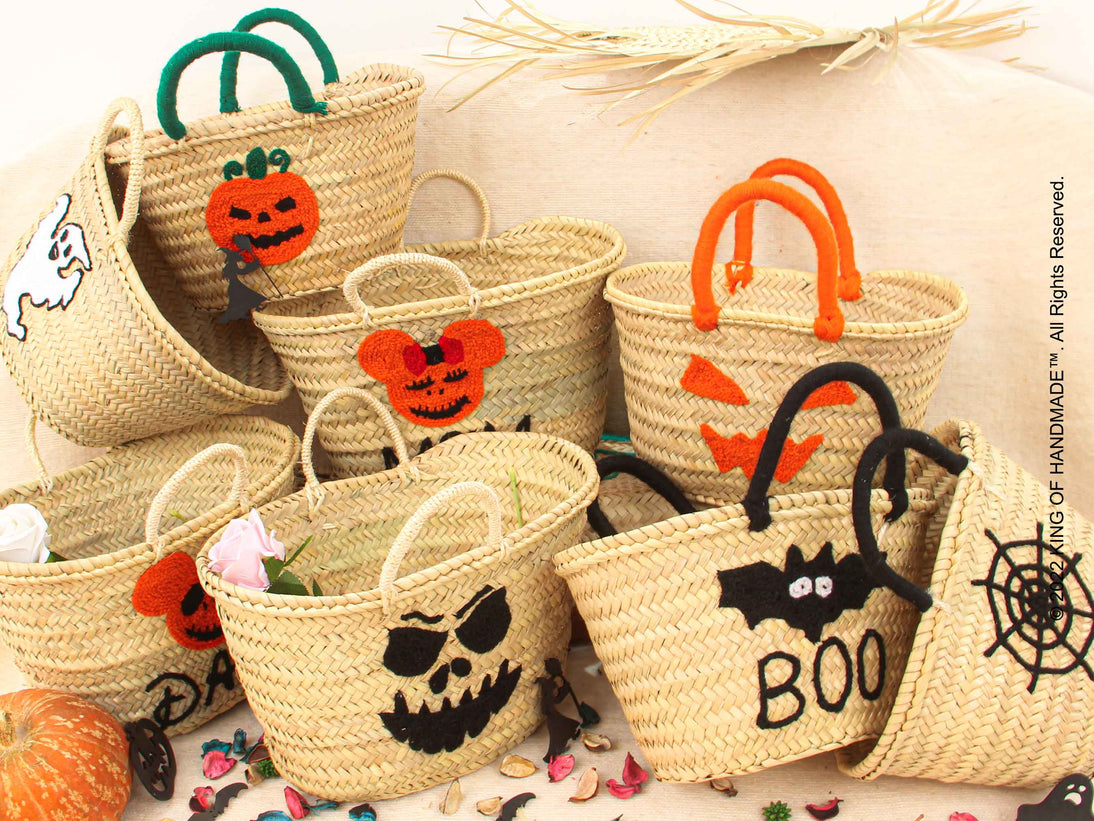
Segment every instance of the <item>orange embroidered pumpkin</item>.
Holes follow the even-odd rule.
[[[244,235],[248,237],[255,256],[264,266],[283,263],[296,257],[307,247],[317,230],[319,222],[319,211],[316,196],[306,181],[297,174],[287,171],[290,161],[289,155],[282,149],[275,149],[267,156],[261,148],[254,148],[246,155],[246,177],[242,177],[244,166],[233,160],[224,166],[224,181],[213,191],[206,208],[207,228],[218,247],[240,252],[234,237]],[[277,173],[268,173],[270,164],[280,166]],[[244,252],[244,261],[252,261],[252,254]]]
[[[99,821],[118,821],[129,799],[131,781],[128,759],[128,743],[123,728],[113,716],[84,698],[52,690],[27,689],[0,696],[0,817],[6,821],[73,821],[78,818]]]

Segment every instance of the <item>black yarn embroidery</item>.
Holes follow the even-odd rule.
[[[1094,670],[1086,659],[1094,639],[1094,598],[1077,568],[1083,555],[1077,553],[1069,557],[1043,539],[1043,523],[1037,523],[1035,538],[1002,543],[990,529],[984,532],[997,549],[985,578],[972,581],[972,585],[985,587],[996,632],[996,641],[983,652],[989,658],[1002,647],[1031,675],[1027,690],[1032,694],[1041,675],[1064,675],[1079,667],[1094,681]]]

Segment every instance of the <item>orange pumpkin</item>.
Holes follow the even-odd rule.
[[[128,801],[131,782],[126,734],[118,721],[103,709],[80,697],[52,690],[28,689],[0,696],[0,819],[7,821],[75,821],[80,818],[101,821],[118,821]]]
[[[206,208],[207,228],[218,247],[241,253],[234,237],[243,235],[249,238],[254,254],[243,252],[244,261],[251,262],[254,256],[264,265],[282,264],[294,258],[304,251],[318,230],[319,212],[316,196],[306,181],[298,175],[287,171],[290,161],[289,155],[282,149],[275,149],[267,156],[261,148],[253,148],[246,157],[247,177],[242,177],[245,168],[237,161],[228,162],[224,168],[224,181],[213,191]],[[279,165],[278,173],[268,173],[270,164]]]

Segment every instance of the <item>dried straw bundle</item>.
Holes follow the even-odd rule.
[[[506,0],[508,8],[493,20],[466,17],[463,25],[439,27],[477,42],[471,54],[454,54],[451,42],[447,54],[436,57],[468,66],[465,73],[488,66],[504,66],[500,72],[461,98],[454,108],[501,80],[533,65],[548,72],[540,79],[569,79],[629,70],[644,70],[649,76],[613,85],[577,89],[580,93],[616,95],[605,111],[657,89],[671,92],[655,104],[619,123],[638,122],[641,130],[678,100],[744,67],[808,48],[843,45],[847,46],[824,70],[860,68],[880,51],[895,59],[898,47],[912,44],[951,49],[966,49],[1017,38],[1029,28],[1019,16],[1030,7],[1009,5],[994,11],[974,12],[971,5],[962,12],[960,0],[932,0],[921,10],[886,27],[861,29],[824,28],[796,18],[749,15],[723,16],[702,10],[683,0],[675,1],[707,23],[694,25],[605,28],[557,20],[538,13],[518,0]]]

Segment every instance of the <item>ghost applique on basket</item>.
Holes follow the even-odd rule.
[[[0,332],[0,351],[11,376],[35,415],[68,440],[84,446],[110,446],[174,430],[258,404],[275,404],[287,396],[292,387],[269,345],[250,323],[223,324],[179,297],[177,283],[149,236],[143,213],[144,195],[152,184],[145,174],[143,134],[139,109],[132,100],[118,99],[107,109],[87,158],[61,194],[16,247],[0,273],[7,332]],[[118,115],[124,112],[134,133],[127,143],[132,153],[128,176],[124,181],[108,175],[103,152]],[[125,194],[116,198],[112,186]]]
[[[894,775],[990,785],[1048,787],[1069,773],[1094,770],[1094,712],[1089,708],[1094,699],[1094,527],[1057,494],[987,441],[978,425],[955,419],[926,434],[916,431],[888,432],[868,447],[855,480],[856,531],[878,579],[923,610],[889,720],[876,739],[840,753],[842,771],[860,778]],[[875,545],[887,550],[888,535],[877,537],[862,511],[868,504],[873,473],[880,459],[913,448],[958,474],[937,501],[924,554],[934,556],[933,571],[908,579],[906,573],[886,566]]]
[[[399,249],[406,215],[413,163],[418,99],[424,91],[424,77],[413,68],[384,64],[369,65],[341,79],[331,52],[313,27],[294,12],[269,7],[245,16],[232,31],[210,34],[185,45],[168,62],[161,75],[158,102],[162,130],[147,133],[142,157],[148,181],[141,211],[185,295],[201,309],[220,311],[229,303],[226,285],[220,275],[223,248],[256,257],[266,270],[247,276],[247,286],[268,298],[309,292],[339,284],[347,271],[364,259]],[[177,87],[186,66],[205,55],[224,52],[220,84],[220,114],[183,125],[177,114]],[[241,109],[235,92],[241,51],[257,55],[277,68],[288,88],[289,100]],[[286,25],[302,34],[320,62],[324,88],[313,97],[298,65],[283,47],[250,31],[270,21]],[[126,167],[131,161],[131,140],[114,140],[106,148],[109,164]],[[244,235],[248,248],[240,247],[235,237]]]
[[[190,731],[243,699],[243,691],[236,680],[213,603],[199,586],[194,557],[209,535],[237,515],[242,504],[267,502],[291,490],[299,443],[289,428],[260,417],[236,416],[120,446],[83,465],[50,477],[32,449],[40,474],[39,482],[12,488],[0,494],[0,508],[17,502],[33,505],[49,523],[50,549],[65,560],[41,565],[0,561],[0,641],[11,649],[15,665],[31,685],[75,693],[96,702],[124,723],[147,717],[171,735]]]
[[[852,534],[851,489],[767,496],[792,419],[815,391],[839,380],[872,397],[886,429],[900,426],[896,403],[876,374],[856,363],[831,363],[809,372],[792,387],[774,417],[747,494],[739,504],[691,513],[572,547],[554,558],[559,573],[565,578],[636,739],[660,780],[692,783],[753,772],[877,736],[887,719],[915,628],[916,610],[869,576]],[[888,461],[884,482],[891,499],[876,499],[869,512],[875,524],[889,518],[886,547],[890,564],[919,579],[933,563],[920,547],[935,504],[931,490],[949,477],[943,469],[920,465],[906,477],[901,453]]]
[[[570,439],[591,452],[602,430],[606,411],[610,312],[601,294],[606,276],[621,263],[625,248],[619,233],[604,223],[560,217],[532,220],[488,239],[488,210],[483,199],[484,225],[480,239],[415,246],[410,252],[373,259],[347,276],[342,289],[265,304],[253,317],[285,365],[308,413],[327,392],[348,384],[368,389],[392,408],[412,456],[451,436],[470,431],[535,431]],[[382,428],[376,420],[340,411],[325,419],[319,429],[320,442],[331,459],[335,477],[357,476],[378,471],[394,464],[391,447],[382,445]]]
[[[965,319],[968,308],[965,294],[955,282],[930,274],[899,270],[859,274],[855,266],[853,242],[842,205],[831,184],[810,165],[780,158],[758,168],[751,179],[732,187],[719,198],[705,218],[690,266],[685,263],[649,263],[623,268],[609,278],[604,296],[613,304],[632,440],[637,454],[667,473],[693,500],[721,506],[741,497],[753,473],[769,420],[788,386],[812,366],[847,359],[873,368],[889,386],[908,425],[919,424],[936,385],[953,332]],[[836,384],[810,399],[776,473],[779,494],[848,487],[859,452],[871,438],[872,422],[853,390]],[[818,273],[752,267],[753,212],[758,201],[779,203],[805,224],[817,249]],[[734,259],[724,266],[713,264],[720,235],[728,218],[736,212]],[[817,190],[831,221],[801,193],[770,178],[778,174],[798,177]],[[716,304],[712,279],[724,269],[729,294],[723,306]]]
[[[415,792],[476,770],[525,740],[543,720],[537,677],[545,675],[545,659],[564,659],[570,634],[571,599],[550,563],[553,554],[575,543],[582,531],[582,513],[596,493],[597,477],[593,459],[577,445],[554,437],[524,433],[469,434],[451,439],[411,459],[389,412],[367,391],[350,388],[333,392],[311,413],[304,437],[305,490],[258,509],[263,522],[289,547],[311,540],[292,568],[305,583],[317,582],[323,595],[315,597],[275,595],[234,585],[209,569],[208,548],[197,558],[201,582],[217,603],[228,645],[278,771],[301,790],[333,800],[386,799]],[[399,458],[399,467],[373,475],[319,484],[309,454],[319,418],[333,402],[352,395],[379,416]]]

